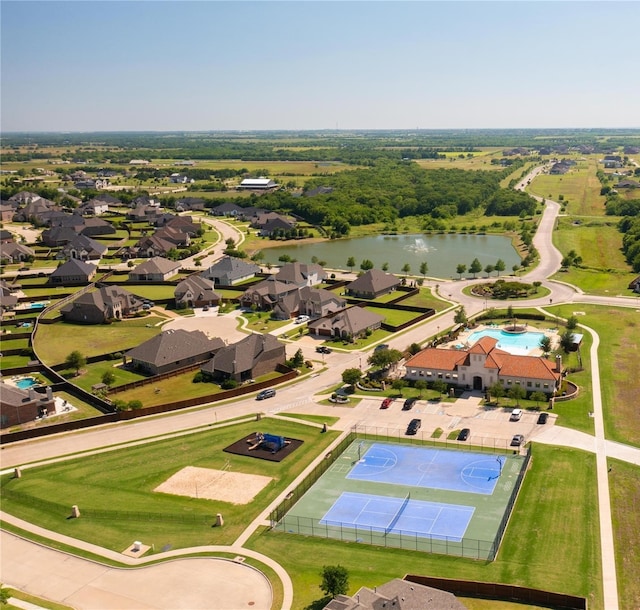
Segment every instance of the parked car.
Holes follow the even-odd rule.
[[[413,397],[406,399],[403,405],[403,410],[409,410],[414,406],[418,399],[414,397]]]
[[[521,419],[522,415],[522,410],[517,408],[513,410],[510,416],[510,421],[518,421]]]
[[[309,321],[310,319],[311,318],[307,315],[301,315],[295,318],[295,323],[297,324],[301,324]]]
[[[332,353],[332,349],[328,347],[324,346],[320,346],[316,347],[316,353],[328,354]]]
[[[515,447],[520,447],[524,442],[524,436],[521,434],[517,434],[515,435],[514,435],[511,441],[510,446]]]
[[[408,425],[406,432],[407,435],[415,435],[420,428],[421,426],[421,420],[416,418],[411,420]]]
[[[387,344],[379,344],[374,348],[374,352],[377,352],[382,350],[389,349],[390,346]]]
[[[382,409],[386,409],[390,406],[393,401],[393,398],[388,397],[383,400],[380,408]]]
[[[548,419],[548,413],[544,412],[543,412],[541,413],[540,413],[537,420],[537,424],[546,424],[546,423]]]
[[[268,388],[259,392],[256,397],[257,400],[262,400],[270,398],[275,396],[276,394],[276,390],[272,388]]]
[[[468,438],[470,434],[470,429],[468,428],[463,428],[459,433],[457,437],[458,442],[459,441],[466,441]]]

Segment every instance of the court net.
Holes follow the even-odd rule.
[[[385,529],[385,535],[391,532],[398,521],[400,517],[406,508],[410,500],[410,492],[409,492],[398,510],[392,519],[389,524]]]

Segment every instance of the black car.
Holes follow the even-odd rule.
[[[459,441],[466,441],[468,438],[470,434],[470,429],[468,428],[463,428],[459,433],[457,437],[458,442]]]
[[[389,349],[390,346],[387,344],[379,344],[374,348],[374,352],[378,352],[382,350]]]
[[[537,420],[537,424],[546,424],[546,423],[548,419],[548,413],[543,412],[541,413],[540,413]]]
[[[421,420],[419,419],[412,419],[409,424],[407,428],[406,433],[408,435],[415,435],[420,428],[421,426]]]
[[[414,397],[405,400],[405,401],[402,408],[404,410],[409,410],[414,406],[418,399]]]
[[[324,346],[320,346],[316,347],[316,353],[328,354],[332,353],[332,349],[328,347]]]
[[[256,399],[259,400],[263,400],[269,398],[270,398],[276,395],[276,390],[271,388],[270,388],[263,390],[257,394]]]

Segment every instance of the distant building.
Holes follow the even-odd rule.
[[[278,185],[273,181],[267,178],[263,177],[257,178],[247,178],[243,179],[238,188],[242,190],[267,190],[276,188]]]

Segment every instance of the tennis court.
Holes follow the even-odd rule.
[[[374,443],[363,453],[353,469],[347,476],[348,479],[373,481],[383,483],[485,494],[492,494],[501,472],[504,457],[470,452],[460,452],[431,448]]]
[[[429,537],[456,542],[461,542],[474,512],[474,507],[444,504],[415,500],[411,500],[410,495],[405,498],[399,498],[344,492],[320,521],[321,524],[360,528],[366,527],[389,534],[400,534],[407,532],[425,538]]]
[[[328,463],[318,466],[319,473],[303,482],[272,514],[272,527],[283,532],[329,538],[353,542],[480,559],[494,560],[527,467],[529,455],[494,453],[446,448],[437,444],[429,445],[388,442],[378,439],[361,439],[354,434],[334,453],[327,456]]]

